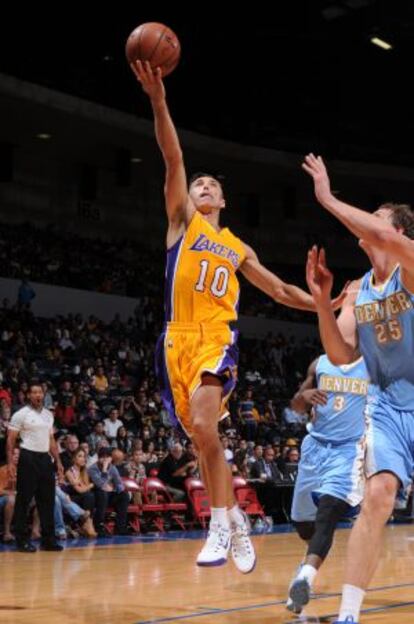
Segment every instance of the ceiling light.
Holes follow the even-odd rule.
[[[371,40],[370,38],[371,43],[385,50],[391,50],[393,46],[389,43],[382,39],[378,37],[371,37]]]
[[[38,133],[35,137],[41,140],[47,140],[51,139],[51,134],[47,133]]]
[[[132,162],[130,163],[136,163],[134,164],[140,163],[142,162],[142,158],[136,157],[131,157],[130,161]]]

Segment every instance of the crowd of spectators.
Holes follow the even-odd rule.
[[[84,522],[93,514],[96,528],[102,534],[102,517],[108,504],[120,508],[119,532],[125,531],[125,498],[113,472],[109,490],[99,477],[99,466],[111,464],[121,476],[129,476],[138,482],[157,470],[177,500],[183,498],[183,487],[177,487],[180,478],[198,473],[197,461],[191,445],[183,432],[172,429],[157,388],[153,363],[154,344],[161,324],[161,312],[148,297],[143,297],[132,318],[123,323],[117,316],[108,324],[93,316],[86,319],[79,315],[38,318],[31,313],[30,304],[22,305],[3,300],[0,311],[0,458],[5,462],[5,443],[8,423],[12,414],[24,405],[29,379],[36,378],[42,380],[46,407],[54,412],[56,432],[66,472],[66,492],[81,509]],[[234,473],[263,482],[273,473],[264,465],[258,476],[251,472],[255,461],[273,453],[280,474],[285,473],[282,462],[295,463],[299,458],[300,442],[305,432],[306,415],[291,413],[289,403],[310,361],[320,347],[311,341],[268,335],[265,340],[240,340],[239,386],[228,403],[229,416],[219,425],[226,457]],[[73,472],[78,477],[80,492],[70,478]],[[80,479],[83,465],[88,471],[88,478]],[[177,460],[183,470],[177,475],[174,467]],[[93,483],[94,497],[88,492]]]
[[[97,291],[106,293],[153,299],[155,303],[154,307],[161,310],[164,272],[164,253],[161,240],[159,249],[151,249],[140,242],[124,239],[109,240],[88,238],[64,233],[51,226],[41,229],[29,224],[13,225],[1,224],[0,233],[0,276],[16,279]],[[316,322],[313,314],[291,309],[277,304],[242,278],[240,312],[244,314],[301,322]],[[291,265],[270,265],[269,268],[283,279],[305,287],[303,258],[300,258],[296,267]],[[337,278],[338,289],[345,280],[341,274]]]

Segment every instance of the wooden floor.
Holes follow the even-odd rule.
[[[294,620],[284,607],[289,579],[303,553],[299,539],[293,534],[275,534],[254,537],[259,559],[255,571],[247,577],[238,573],[231,562],[221,568],[199,569],[193,564],[201,542],[197,540],[162,541],[111,546],[89,545],[83,548],[68,548],[62,553],[40,553],[29,555],[11,552],[0,552],[0,624],[36,624],[40,623],[75,624],[158,624],[165,622],[189,624],[278,624]],[[364,604],[367,611],[361,618],[362,623],[414,623],[414,530],[408,525],[388,527],[383,559]],[[330,557],[321,572],[314,590],[321,595],[312,600],[306,612],[307,616],[320,616],[322,622],[337,611],[342,575],[344,548],[350,531],[340,530]],[[309,617],[308,622],[320,621]]]

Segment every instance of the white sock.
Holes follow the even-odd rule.
[[[304,564],[300,570],[297,579],[306,579],[308,582],[311,587],[317,574],[317,569],[314,567],[308,564]]]
[[[352,616],[355,623],[359,621],[359,616],[362,603],[365,595],[365,591],[358,587],[344,583],[342,590],[342,598],[338,621],[346,621],[346,618]]]
[[[211,522],[214,523],[220,524],[221,526],[225,528],[229,528],[230,524],[229,523],[228,512],[226,507],[222,508],[215,508],[211,507]]]
[[[238,525],[244,525],[245,523],[245,518],[238,505],[237,504],[232,507],[232,508],[228,510],[228,514],[230,521]]]

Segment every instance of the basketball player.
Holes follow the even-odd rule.
[[[308,426],[309,433],[303,441],[297,479],[295,485],[291,516],[298,534],[308,545],[306,557],[290,586],[287,609],[299,614],[308,602],[314,580],[331,547],[337,522],[345,516],[356,515],[362,499],[364,479],[365,411],[369,388],[372,395],[368,374],[362,357],[348,365],[336,366],[331,363],[326,355],[322,355],[311,363],[306,378],[294,399],[296,404],[300,401],[302,409],[312,404],[313,420]]]
[[[306,157],[303,167],[313,178],[316,197],[323,207],[336,217],[360,240],[360,244],[369,257],[373,268],[364,277],[356,297],[345,302],[337,322],[330,308],[330,294],[333,277],[327,268],[323,249],[319,254],[316,247],[309,252],[307,267],[307,280],[317,306],[322,340],[329,358],[337,365],[349,363],[354,360],[359,350],[363,356],[372,382],[380,387],[368,431],[366,468],[368,477],[362,509],[349,539],[341,607],[337,624],[357,623],[365,592],[378,564],[384,526],[391,515],[397,491],[409,487],[414,467],[414,216],[408,205],[384,204],[372,215],[339,201],[331,194],[329,177],[322,159],[311,154]]]
[[[155,133],[166,167],[165,196],[168,221],[165,308],[167,325],[158,343],[156,358],[165,403],[172,418],[179,421],[198,448],[200,466],[211,504],[211,520],[208,540],[196,559],[199,566],[214,566],[226,563],[230,546],[235,564],[244,573],[250,572],[255,564],[255,554],[248,533],[247,518],[235,504],[231,475],[225,460],[216,424],[225,412],[225,404],[236,382],[238,353],[237,348],[237,332],[232,330],[231,324],[237,317],[239,286],[235,271],[240,270],[247,279],[277,301],[301,309],[315,309],[312,297],[297,287],[285,283],[262,266],[253,250],[230,232],[219,225],[220,212],[226,206],[222,187],[218,179],[208,173],[200,173],[193,177],[188,188],[186,175],[180,143],[168,109],[160,69],[153,71],[148,63],[137,61],[130,66],[151,102],[155,121]]]

